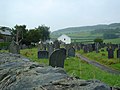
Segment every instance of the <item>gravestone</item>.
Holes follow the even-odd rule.
[[[49,44],[48,46],[49,58],[50,56],[53,52],[54,51],[54,47],[53,44]]]
[[[75,49],[72,47],[68,49],[68,57],[75,57]]]
[[[117,51],[117,58],[120,58],[120,47]]]
[[[77,45],[77,49],[79,52],[80,48],[80,45]]]
[[[96,53],[99,53],[99,43],[95,43],[95,47]]]
[[[24,43],[21,48],[24,49],[28,48]]]
[[[48,58],[49,53],[47,52],[49,51],[38,51],[38,58],[40,59],[44,58]]]
[[[9,52],[15,54],[20,54],[20,49],[18,44],[13,40],[12,41],[9,47]]]
[[[114,50],[110,48],[109,50],[108,48],[108,58],[111,59],[109,58],[114,58]]]
[[[84,45],[83,48],[84,53],[88,53],[88,49],[86,45]]]
[[[41,40],[38,45],[38,51],[43,50],[43,42]]]
[[[54,47],[55,49],[59,49],[60,47],[60,43],[57,39],[54,43]]]
[[[92,52],[93,50],[92,45],[88,45],[90,46],[87,48],[89,48],[89,52]]]
[[[43,44],[43,50],[46,50],[47,49],[46,44]]]
[[[66,53],[66,49],[64,48],[60,48],[60,50],[62,50],[65,55],[66,56],[67,54]],[[65,57],[65,58],[66,58],[66,57]]]
[[[53,67],[60,67],[64,68],[64,61],[66,57],[65,51],[67,50],[63,49],[59,49],[55,51],[51,54],[51,55],[49,59],[49,65]]]
[[[93,51],[95,51],[95,44],[92,44]]]

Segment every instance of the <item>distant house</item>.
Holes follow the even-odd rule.
[[[0,27],[0,42],[7,42],[11,41],[11,29],[7,27]]]
[[[61,41],[65,43],[66,44],[70,44],[71,42],[71,38],[68,36],[64,34],[62,35],[59,37],[58,36],[58,41]]]

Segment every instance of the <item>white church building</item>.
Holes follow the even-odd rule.
[[[59,37],[58,36],[58,41],[61,41],[65,43],[66,44],[70,44],[71,42],[71,38],[68,36],[64,34],[62,35]]]

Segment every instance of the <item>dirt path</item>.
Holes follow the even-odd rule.
[[[80,58],[80,59],[85,61],[88,62],[88,63],[93,65],[109,73],[116,74],[120,75],[120,71],[112,69],[101,64],[95,61],[91,60],[89,60],[89,59],[85,57],[80,54],[77,53],[76,56]]]

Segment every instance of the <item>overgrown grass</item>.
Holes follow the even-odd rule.
[[[67,73],[71,76],[80,77],[80,78],[88,80],[89,79],[97,79],[103,82],[109,84],[107,85],[113,86],[120,87],[120,75],[116,75],[110,74],[101,70],[98,68],[89,64],[88,63],[83,61],[78,58],[74,57],[76,58],[66,58],[65,62],[64,66],[65,64],[65,69]],[[37,49],[35,48],[31,49],[29,49],[21,50],[21,54],[29,58],[33,61],[38,62],[38,63],[48,65],[49,61],[48,59],[38,59],[37,56]]]
[[[37,54],[37,48],[33,48],[31,49],[25,49],[20,51],[20,53],[24,56],[28,57],[31,61],[40,63],[41,64],[48,65],[49,64],[48,59],[38,59]]]
[[[65,62],[65,69],[68,73],[68,74],[76,77],[80,77],[80,78],[88,80],[89,79],[97,79],[105,83],[106,83],[111,86],[115,86],[120,87],[120,75],[116,75],[110,74],[101,70],[98,68],[87,63],[83,61],[78,58],[67,58]]]
[[[106,50],[106,49],[105,47],[103,52],[101,51],[98,53],[95,52],[95,51],[88,53],[84,53],[83,50],[78,51],[78,53],[79,53],[88,58],[91,60],[94,60],[102,64],[117,70],[120,70],[120,58],[119,60],[116,56],[116,49],[114,53],[114,58],[110,59],[108,59],[108,54]]]

